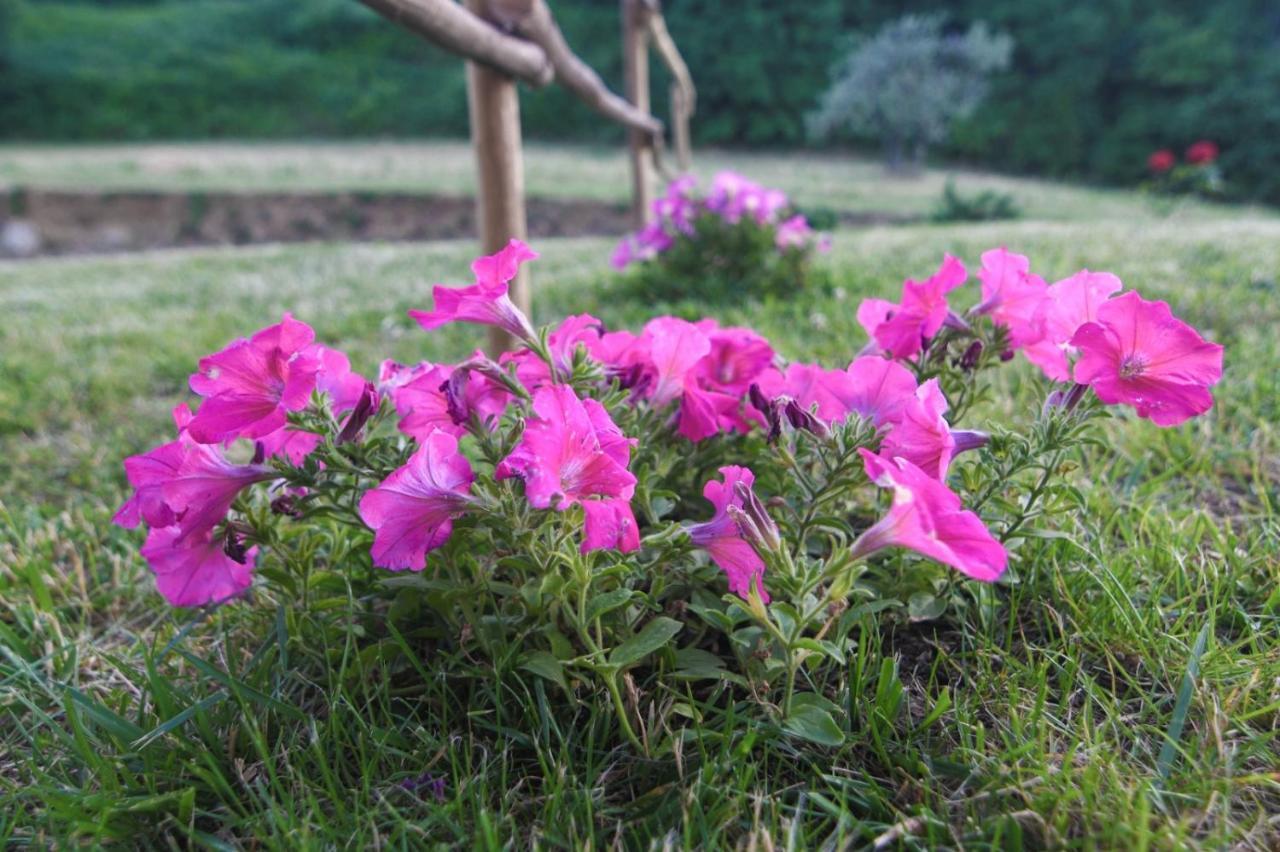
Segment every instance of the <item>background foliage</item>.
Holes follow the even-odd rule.
[[[1013,67],[993,80],[992,94],[978,113],[955,130],[946,153],[1010,170],[1123,182],[1140,180],[1148,151],[1210,137],[1223,146],[1222,166],[1234,193],[1280,201],[1280,8],[1267,0],[1225,0],[1211,5],[1180,0],[1104,0],[1065,7],[1050,0],[919,0],[915,2],[742,0],[731,17],[715,0],[667,0],[668,21],[699,83],[698,142],[757,146],[795,144],[803,139],[804,114],[813,108],[850,33],[872,32],[905,12],[942,12],[957,30],[979,19],[1014,38]],[[48,139],[460,135],[466,131],[461,64],[381,21],[353,0],[0,0],[0,139]],[[615,87],[620,81],[617,10],[614,3],[556,0],[552,3],[571,42]],[[532,138],[616,139],[616,132],[554,88],[524,99],[526,129]]]

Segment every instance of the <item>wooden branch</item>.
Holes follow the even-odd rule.
[[[670,71],[673,78],[670,88],[670,98],[673,144],[678,165],[681,171],[688,172],[692,166],[691,144],[689,127],[690,119],[696,110],[696,90],[689,70],[666,26],[659,6],[655,1],[647,11],[648,29],[656,50]]]
[[[660,137],[663,131],[663,124],[649,113],[646,105],[634,104],[609,90],[597,73],[573,52],[555,21],[545,0],[533,0],[528,14],[513,24],[519,33],[543,49],[554,70],[558,83],[575,94],[581,100],[602,115],[634,131],[653,137]]]
[[[649,32],[646,20],[646,10],[643,0],[621,0],[620,9],[622,20],[622,42],[625,91],[634,107],[647,113],[650,108],[648,57]],[[632,183],[632,216],[634,228],[641,228],[648,222],[652,211],[656,146],[662,137],[633,130],[629,135],[628,144]]]
[[[397,24],[453,53],[488,66],[535,87],[543,87],[554,79],[556,73],[546,51],[537,45],[504,33],[451,0],[359,0],[365,5]]]

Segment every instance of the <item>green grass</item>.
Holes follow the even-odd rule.
[[[40,146],[0,145],[0,188],[17,185],[104,190],[141,189],[189,191],[239,190],[352,191],[408,191],[471,194],[476,186],[470,146],[462,142],[307,143],[221,143]],[[724,167],[738,170],[766,184],[786,190],[798,203],[851,211],[925,217],[933,208],[949,175],[964,194],[987,189],[1011,194],[1028,219],[1080,221],[1149,219],[1171,215],[1179,219],[1269,217],[1274,214],[1263,209],[1181,202],[1172,209],[1158,208],[1134,193],[974,171],[936,168],[915,176],[889,175],[878,161],[853,156],[816,152],[758,153],[700,150],[695,153],[695,171],[706,178]],[[627,165],[623,148],[533,144],[526,148],[527,191],[531,196],[584,198],[623,202],[629,197]]]
[[[1105,425],[1106,445],[1074,474],[1086,507],[1053,521],[1066,536],[1021,549],[1000,620],[887,625],[864,632],[838,699],[848,708],[848,744],[832,750],[752,730],[729,703],[687,694],[637,694],[637,711],[666,746],[643,760],[624,745],[608,710],[583,693],[574,701],[521,674],[462,695],[444,673],[485,665],[459,650],[428,657],[350,614],[359,607],[342,596],[310,606],[276,604],[266,595],[201,616],[164,609],[136,552],[140,536],[107,523],[125,492],[120,458],[161,440],[195,358],[291,309],[368,372],[381,356],[459,358],[482,337],[464,328],[427,336],[404,316],[436,280],[459,280],[473,252],[470,245],[266,248],[0,264],[0,744],[0,843],[13,846],[103,842],[272,848],[448,845],[572,847],[664,845],[955,847],[1274,848],[1280,841],[1280,520],[1280,387],[1280,222],[1271,219],[1130,221],[908,227],[839,233],[831,259],[833,287],[778,304],[680,305],[757,326],[788,356],[843,361],[864,342],[852,314],[862,295],[891,295],[905,276],[927,273],[945,250],[970,260],[997,243],[1025,252],[1051,280],[1083,266],[1111,270],[1227,346],[1226,371],[1210,416],[1169,431],[1126,416]],[[548,241],[535,268],[537,320],[588,310],[615,324],[635,324],[662,307],[625,300],[600,285],[608,242]],[[997,409],[1030,418],[1043,388],[1018,364],[999,381]],[[397,787],[426,771],[446,779],[444,800]]]

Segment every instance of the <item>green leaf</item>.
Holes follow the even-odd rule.
[[[938,618],[946,611],[946,601],[928,592],[918,592],[911,595],[908,602],[908,612],[910,620],[914,622],[932,620]]]
[[[727,673],[720,657],[706,650],[691,647],[677,650],[675,655],[677,669],[673,675],[678,678],[692,680],[701,679],[720,679]]]
[[[531,651],[522,657],[519,667],[556,683],[567,692],[569,688],[565,677],[563,665],[555,656],[545,651]]]
[[[802,693],[793,696],[791,709],[783,726],[784,730],[793,736],[822,745],[835,747],[844,743],[845,735],[833,717],[834,705],[820,696],[809,693]]]
[[[594,596],[588,603],[586,609],[586,620],[588,624],[593,623],[596,619],[605,614],[629,603],[633,596],[633,592],[629,589],[618,589],[611,591]]]
[[[683,627],[681,623],[665,616],[660,616],[648,622],[641,631],[613,649],[609,659],[610,664],[620,668],[635,664],[661,648],[679,633]]]

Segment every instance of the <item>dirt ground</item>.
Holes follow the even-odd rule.
[[[271,242],[328,241],[413,241],[470,238],[476,233],[475,200],[462,196],[382,193],[84,192],[57,190],[16,189],[0,196],[0,232],[8,232],[10,240],[0,240],[0,256],[125,252],[176,246],[231,245]],[[532,238],[624,234],[630,229],[626,207],[602,201],[530,198],[528,202],[529,233]]]

